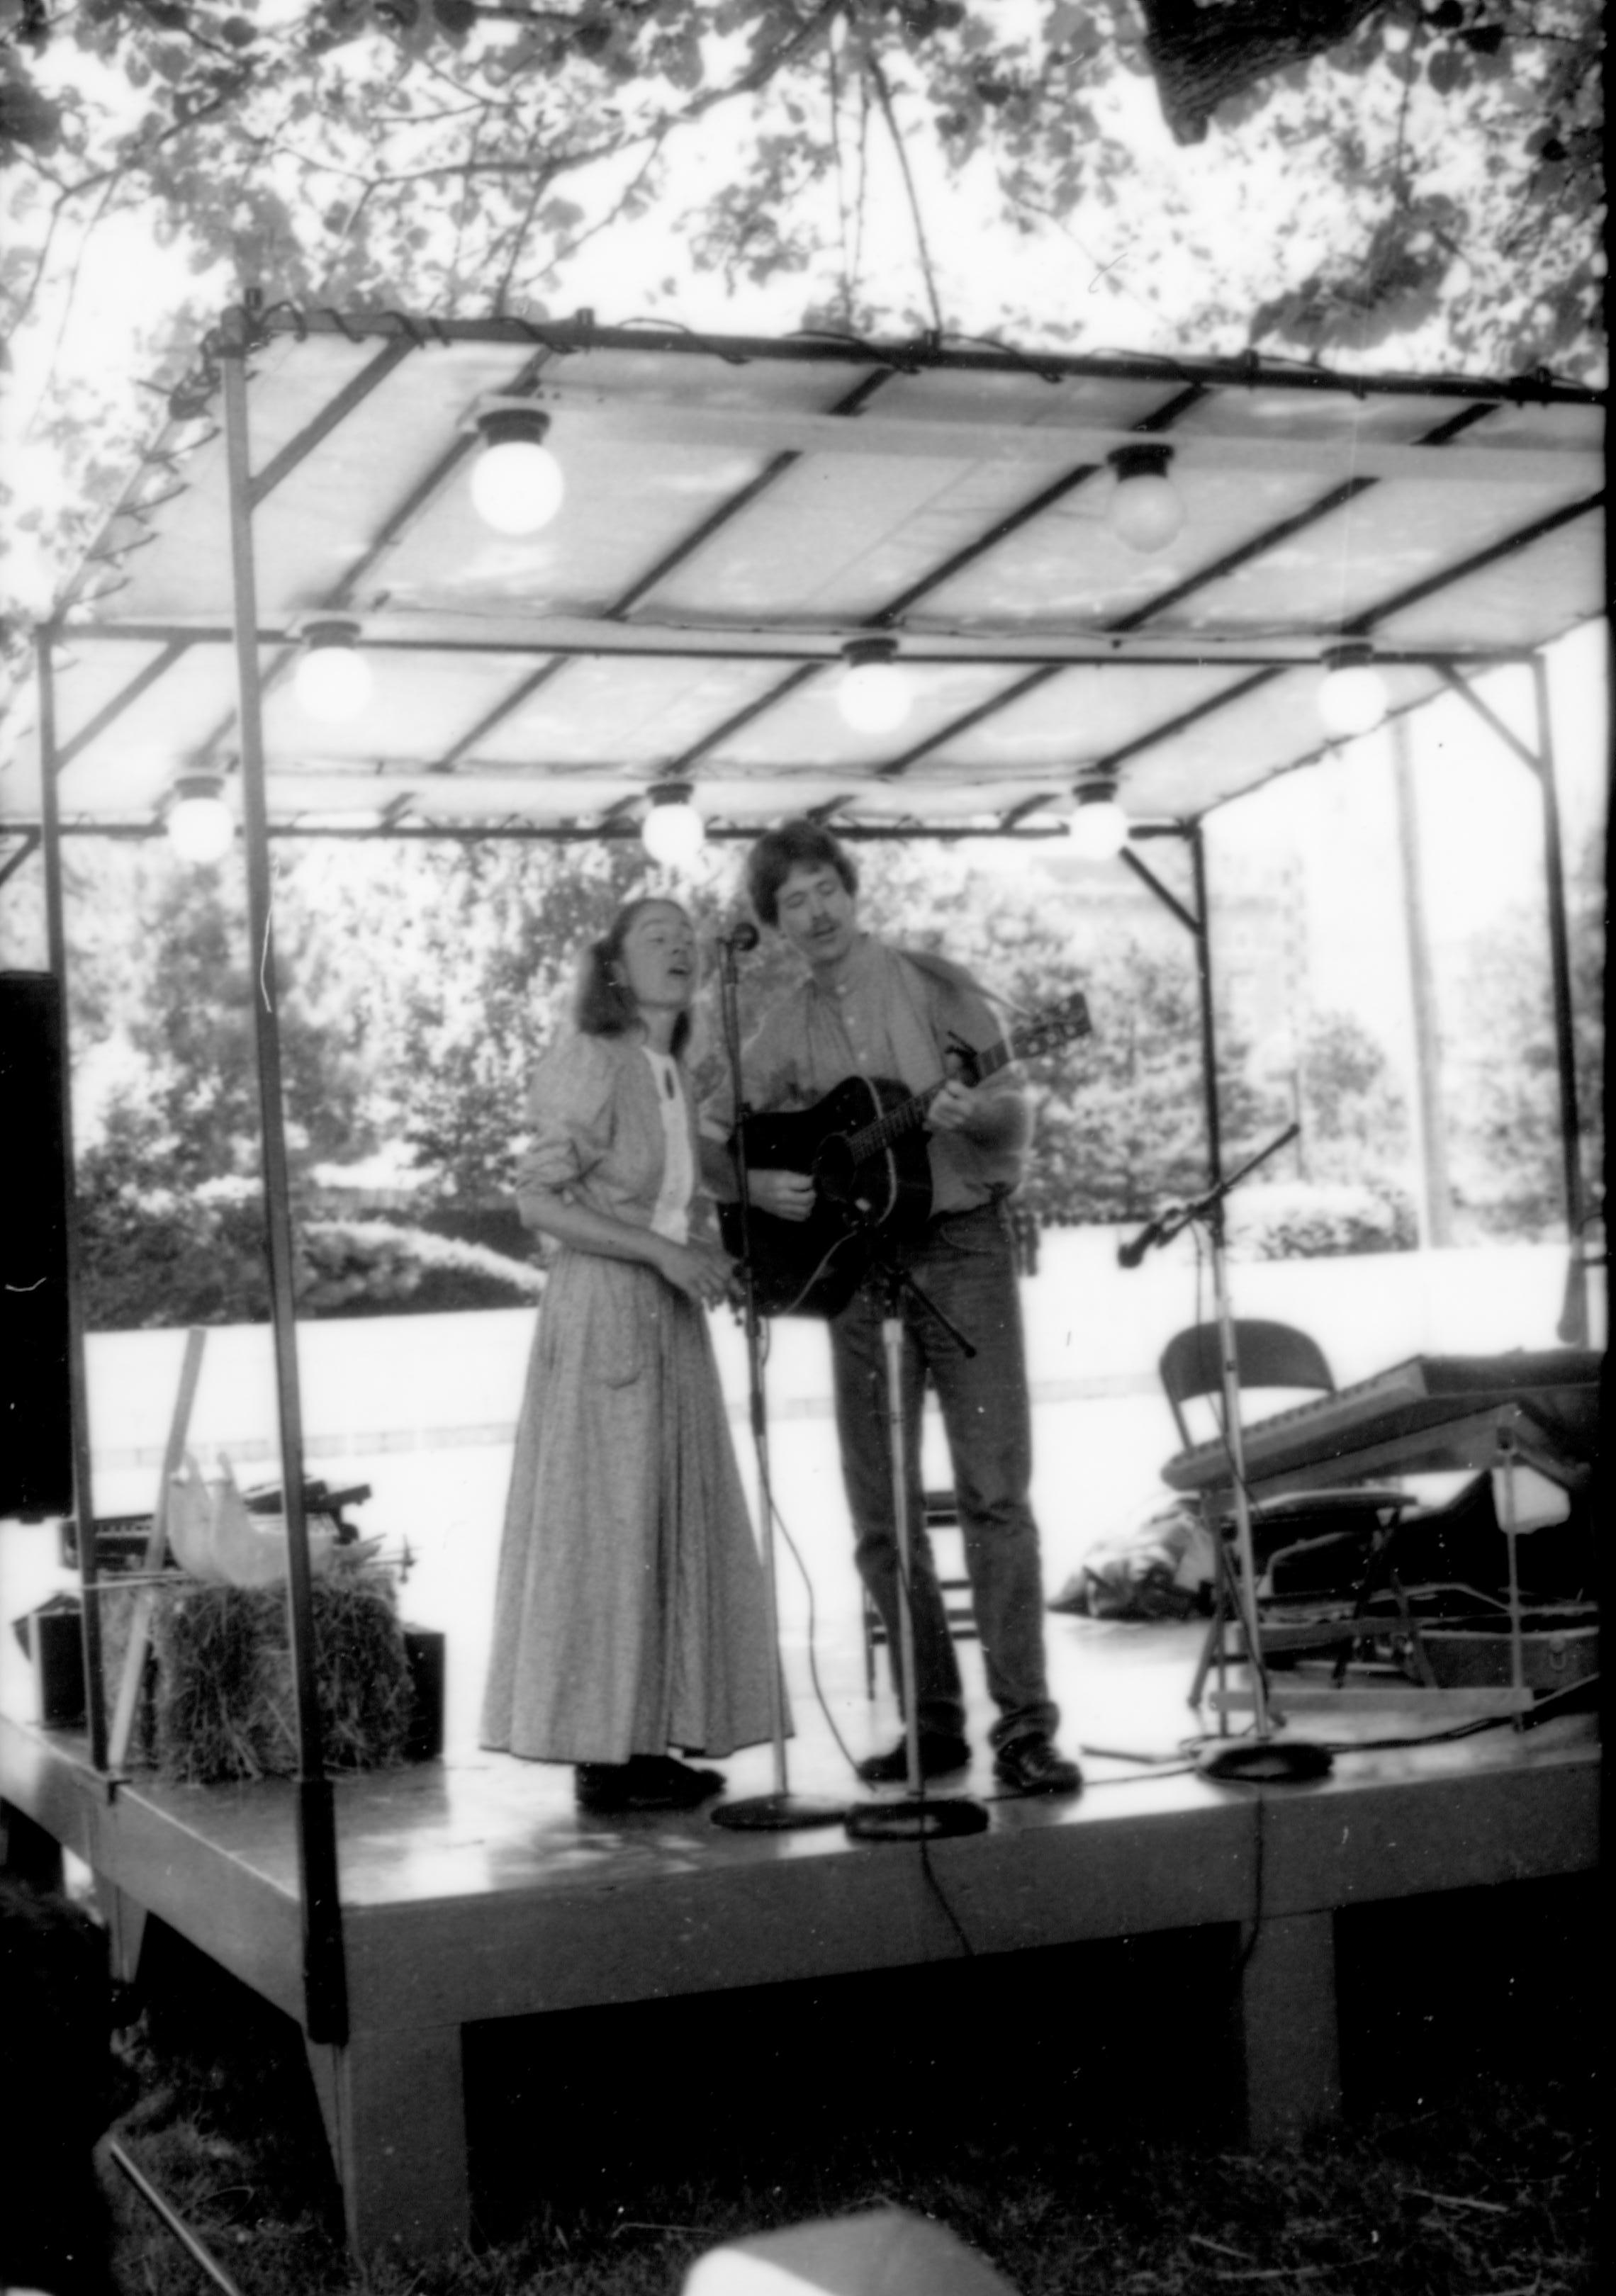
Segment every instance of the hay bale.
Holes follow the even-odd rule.
[[[206,1784],[296,1774],[297,1733],[285,1589],[193,1586],[160,1593],[152,1625],[157,1669],[153,1709],[155,1763],[160,1774],[174,1782]],[[316,1688],[325,1766],[334,1771],[386,1768],[402,1763],[412,1715],[412,1685],[390,1580],[381,1571],[342,1571],[312,1585]]]

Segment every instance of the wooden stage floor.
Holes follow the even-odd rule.
[[[1340,2103],[1333,1922],[1340,1909],[1379,1900],[1587,1871],[1597,1857],[1598,1748],[1591,1714],[1408,1747],[1360,1742],[1452,1726],[1429,1693],[1343,1693],[1340,1711],[1298,1713],[1290,1734],[1354,1742],[1325,1781],[1270,1787],[1210,1784],[1174,1753],[1198,1726],[1185,1703],[1202,1628],[1120,1627],[1051,1617],[1051,1666],[1071,1747],[1085,1742],[1086,1792],[1067,1801],[994,1800],[985,1755],[959,1785],[989,1802],[986,1833],[927,1845],[853,1843],[840,1826],[779,1834],[722,1830],[706,1814],[594,1820],[572,1808],[570,1775],[468,1750],[412,1769],[342,1779],[335,1788],[349,2031],[344,2046],[306,2043],[358,2254],[393,2240],[422,2255],[463,2240],[471,2226],[462,2034],[480,2021],[923,1964],[979,1955],[1225,1925],[1243,1942],[1236,2023],[1249,2136],[1261,2144],[1328,2118]],[[131,1974],[146,1917],[155,1915],[303,2024],[294,1789],[287,1784],[182,1789],[140,1775],[111,1790],[87,1767],[81,1737],[31,1722],[31,1680],[13,1662],[0,1672],[0,1787],[13,1845],[68,1849],[94,1871],[121,1972]],[[798,1735],[789,1754],[792,1788],[842,1800],[872,1798],[855,1787],[788,1650]],[[760,1748],[728,1765],[734,1795],[768,1790],[771,1755]],[[855,1752],[882,1739],[884,1701]],[[972,1718],[979,1747],[988,1718],[978,1699]]]

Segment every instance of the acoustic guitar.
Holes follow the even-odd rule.
[[[854,1076],[841,1082],[808,1110],[746,1117],[730,1141],[737,1155],[743,1145],[748,1170],[786,1169],[812,1177],[816,1198],[807,1220],[788,1222],[750,1206],[751,1270],[758,1309],[763,1315],[834,1316],[846,1305],[875,1260],[917,1237],[931,1214],[931,1194],[928,1143],[922,1128],[930,1104],[949,1078],[943,1075],[918,1094],[890,1079]],[[980,1082],[1013,1060],[1037,1057],[1091,1032],[1085,996],[1075,991],[1013,1030],[1007,1042],[987,1052],[968,1053],[972,1081]],[[726,1248],[738,1258],[742,1252],[741,1206],[719,1205],[720,1230]]]

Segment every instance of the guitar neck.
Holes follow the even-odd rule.
[[[890,1108],[879,1119],[849,1136],[848,1145],[856,1163],[880,1153],[898,1138],[922,1123],[932,1101],[949,1079],[941,1076],[923,1091]],[[990,1076],[1018,1056],[1013,1044],[975,1054],[978,1082]]]

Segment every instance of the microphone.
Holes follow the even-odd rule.
[[[1139,1266],[1149,1249],[1176,1232],[1180,1221],[1180,1207],[1175,1206],[1163,1211],[1147,1224],[1136,1237],[1118,1247],[1118,1265],[1124,1269],[1132,1269]]]
[[[745,955],[759,944],[760,935],[758,926],[750,920],[743,919],[736,922],[728,931],[721,931],[715,938],[714,946],[719,952],[727,951]]]

